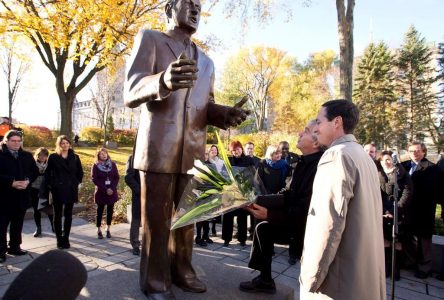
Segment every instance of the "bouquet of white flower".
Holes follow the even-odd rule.
[[[207,165],[198,160],[194,160],[194,167],[187,173],[194,175],[185,189],[171,223],[171,230],[178,228],[197,222],[210,219],[241,207],[247,206],[255,201],[257,195],[260,195],[264,191],[263,186],[259,179],[255,177],[255,171],[254,167],[243,168],[239,167],[232,167],[229,161],[223,145],[217,134],[219,153],[223,158],[226,168],[226,172],[219,173],[213,165]]]

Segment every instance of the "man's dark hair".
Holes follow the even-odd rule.
[[[22,133],[20,131],[16,130],[11,130],[7,131],[3,139],[4,142],[8,141],[11,137],[17,136],[21,138],[22,140]]]
[[[344,133],[349,134],[353,132],[357,125],[359,120],[359,111],[356,105],[350,101],[343,99],[338,99],[336,100],[331,100],[326,102],[321,106],[326,108],[326,117],[328,121],[332,121],[336,117],[340,116],[342,118],[343,124]]]

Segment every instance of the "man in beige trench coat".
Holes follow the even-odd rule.
[[[334,100],[324,103],[316,119],[317,125],[314,130],[319,142],[329,148],[321,158],[314,181],[312,199],[308,214],[303,253],[301,262],[300,291],[301,299],[375,300],[386,298],[382,220],[382,204],[376,167],[374,163],[357,142],[352,133],[358,123],[359,111],[352,102],[344,100]]]

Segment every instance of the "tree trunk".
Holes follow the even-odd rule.
[[[13,99],[14,95],[9,89],[8,97],[9,95],[9,101],[8,114],[9,120],[11,124],[13,123],[12,120],[12,113]]]
[[[60,134],[66,135],[69,137],[73,136],[72,135],[72,113],[75,96],[62,92],[63,93],[58,93],[60,105],[61,120],[60,129]]]
[[[347,0],[347,7],[344,6],[344,0],[336,0],[338,23],[338,29],[340,52],[340,97],[352,102],[352,91],[353,87],[352,83],[353,77],[353,60],[354,56],[353,39],[353,11],[355,3],[355,0]]]

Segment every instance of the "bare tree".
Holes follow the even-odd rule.
[[[108,120],[109,120],[113,113],[115,101],[116,78],[115,73],[111,70],[107,68],[100,72],[96,75],[97,85],[96,90],[90,89],[92,96],[91,103],[92,101],[92,106],[96,114],[90,117],[98,121],[100,128],[104,129],[104,145],[108,138],[109,124]]]
[[[20,57],[15,51],[16,46],[15,42],[5,45],[4,50],[1,54],[0,59],[0,63],[4,76],[6,80],[8,92],[8,116],[11,121],[12,117],[13,106],[16,102],[16,97],[18,93],[20,87],[25,74],[29,69],[29,63],[20,58]]]

